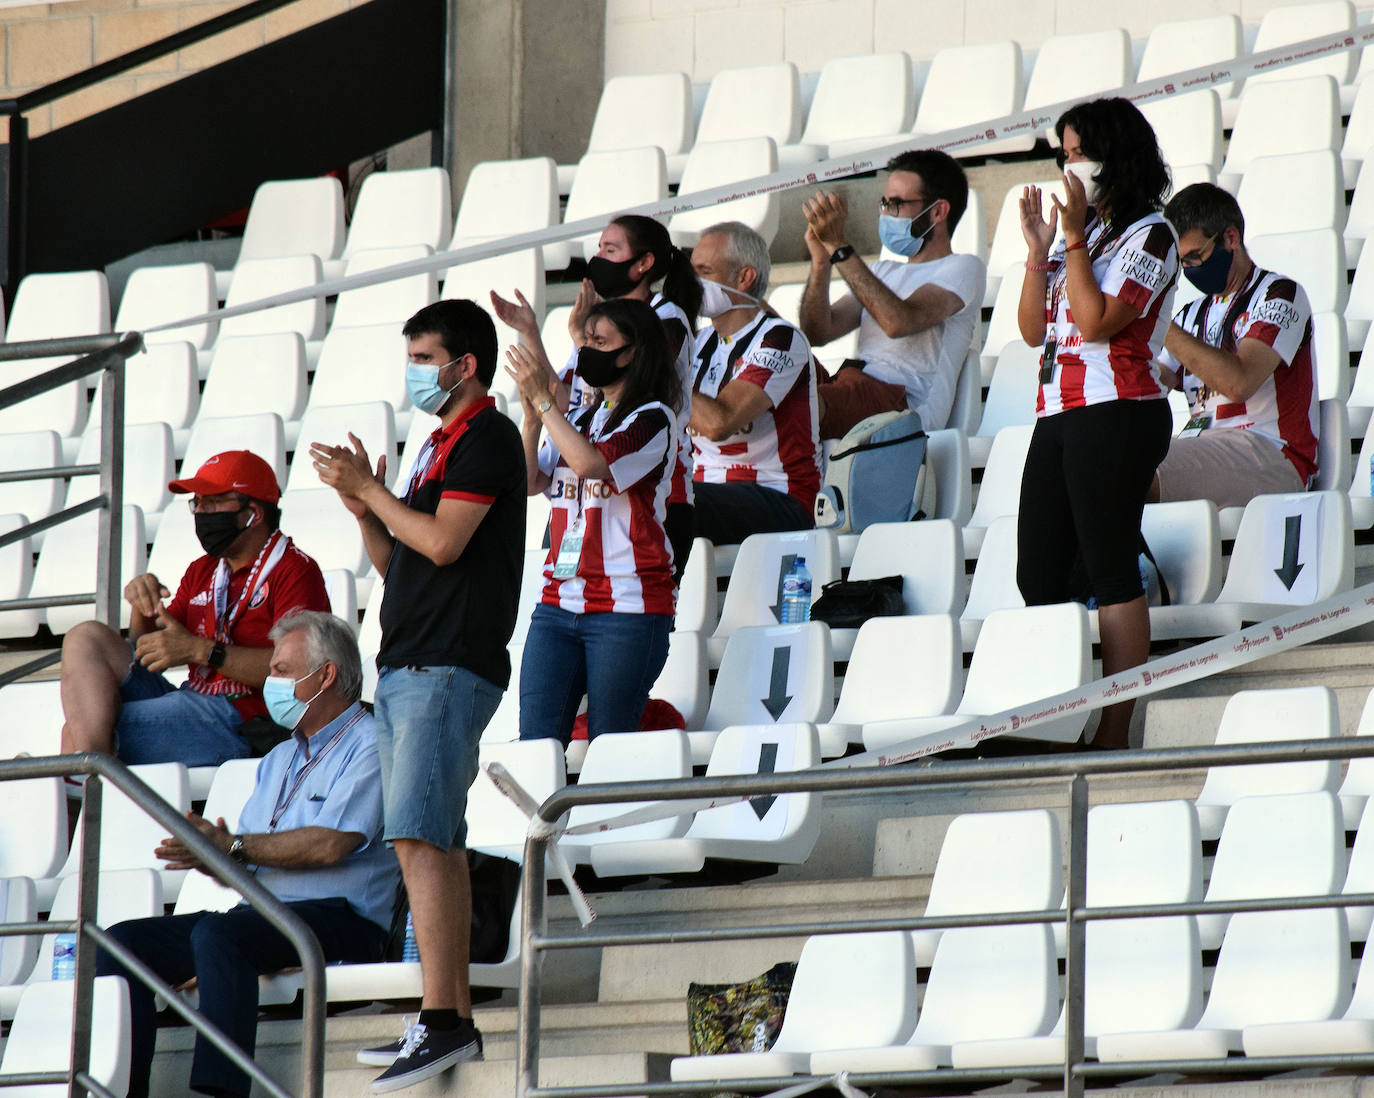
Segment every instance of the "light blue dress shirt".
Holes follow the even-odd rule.
[[[242,811],[238,831],[247,834],[287,831],[312,826],[362,834],[363,842],[335,866],[304,869],[255,867],[256,878],[283,902],[342,897],[360,914],[387,930],[390,926],[400,871],[394,852],[383,840],[383,816],[380,769],[373,718],[356,703],[308,739],[299,733],[270,751],[259,764],[255,787]],[[324,753],[292,794],[298,775],[320,751]],[[357,715],[359,719],[326,751],[334,734]],[[281,806],[275,828],[270,824]]]

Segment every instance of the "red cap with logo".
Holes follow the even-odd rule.
[[[194,476],[170,482],[169,488],[172,493],[209,496],[235,492],[268,503],[278,503],[280,491],[273,468],[260,457],[247,450],[222,452],[207,459]]]

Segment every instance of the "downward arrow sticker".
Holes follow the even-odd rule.
[[[778,721],[794,697],[786,693],[790,663],[791,649],[788,645],[774,649],[773,653],[768,696],[760,700],[774,722]]]
[[[1298,561],[1302,515],[1289,515],[1285,519],[1283,562],[1281,567],[1273,570],[1287,590],[1291,591],[1299,575],[1305,566]]]
[[[760,756],[756,774],[770,774],[775,772],[778,749],[778,743],[765,743],[760,745]],[[767,795],[750,799],[749,803],[761,823],[777,799],[777,795]]]

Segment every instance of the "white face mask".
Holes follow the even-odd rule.
[[[730,310],[755,309],[761,304],[758,299],[739,290],[708,280],[700,279],[703,293],[698,315],[712,320]],[[746,303],[739,303],[732,299],[730,294],[737,294],[748,299]]]
[[[1086,200],[1089,205],[1095,205],[1101,196],[1101,187],[1093,177],[1101,171],[1102,163],[1093,161],[1079,161],[1066,163],[1064,167],[1065,174],[1074,174],[1084,185]]]

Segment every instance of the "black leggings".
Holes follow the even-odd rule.
[[[1146,496],[1156,468],[1167,453],[1173,418],[1165,399],[1143,401],[1119,400],[1061,412],[1037,420],[1027,454],[1020,494],[1017,585],[1029,606],[1070,601],[1076,593],[1069,578],[1080,556],[1099,606],[1130,602],[1142,594],[1138,565],[1141,519]]]

